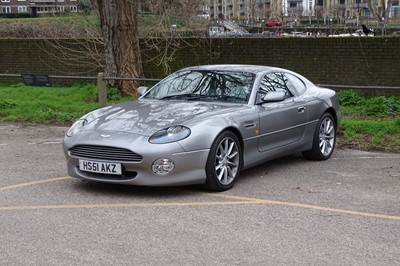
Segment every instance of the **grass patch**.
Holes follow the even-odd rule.
[[[35,87],[28,87],[23,84],[15,85],[0,85],[0,121],[33,123],[48,124],[70,124],[86,113],[98,108],[98,95],[97,88],[93,85],[89,84],[79,84],[71,86]],[[110,105],[114,102],[132,100],[129,98],[122,98],[117,89],[110,89],[107,94]]]
[[[342,122],[339,129],[338,146],[344,148],[353,148],[362,150],[396,152],[400,152],[400,96],[381,96],[375,97],[362,94],[352,91],[341,91],[339,94],[340,98],[342,115]]]

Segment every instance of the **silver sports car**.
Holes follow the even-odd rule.
[[[318,87],[301,75],[285,69],[261,66],[241,65],[211,65],[185,68],[170,75],[151,88],[141,87],[137,91],[142,95],[137,101],[119,104],[95,110],[79,119],[68,131],[64,139],[64,151],[67,161],[68,175],[94,181],[147,186],[168,186],[198,184],[205,184],[210,190],[221,191],[229,189],[235,184],[242,170],[278,157],[300,152],[307,158],[315,160],[325,160],[331,157],[335,147],[336,131],[340,118],[338,95],[334,91]]]

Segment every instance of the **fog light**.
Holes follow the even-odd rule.
[[[152,168],[153,172],[158,175],[166,175],[172,172],[174,168],[174,163],[172,160],[168,159],[159,159],[154,162],[153,161]]]

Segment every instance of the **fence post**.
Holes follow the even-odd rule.
[[[97,78],[97,84],[98,92],[99,106],[101,107],[105,107],[107,104],[107,86],[106,84],[104,72],[99,72]]]

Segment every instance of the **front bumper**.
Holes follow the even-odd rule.
[[[89,134],[81,134],[76,137],[65,137],[64,142],[64,151],[67,161],[67,171],[70,176],[93,181],[122,184],[149,186],[168,186],[198,184],[203,184],[206,179],[206,174],[205,170],[209,149],[190,151],[185,151],[177,142],[165,144],[152,144],[147,141],[148,138],[143,136],[124,133],[107,133],[110,137],[106,139],[101,137],[101,133],[92,132]],[[70,150],[77,145],[98,145],[128,149],[144,157],[140,162],[130,162],[114,160],[108,160],[96,159],[96,161],[111,163],[121,163],[123,171],[122,175],[114,175],[93,173],[79,170],[79,159],[94,160],[89,158],[72,156]],[[170,159],[174,162],[175,166],[173,171],[167,175],[156,175],[152,170],[152,166],[153,162],[162,158]]]

